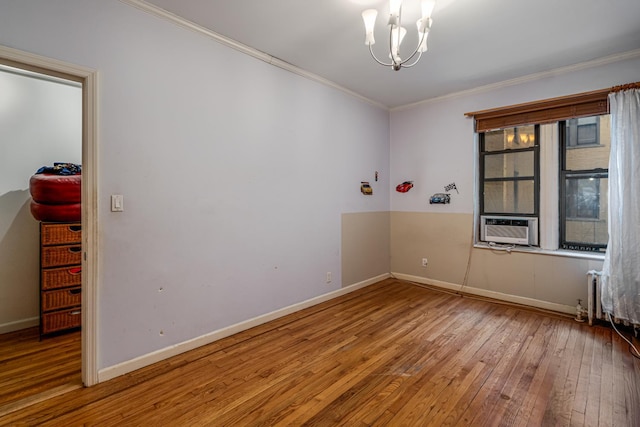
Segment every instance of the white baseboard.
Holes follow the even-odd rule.
[[[387,273],[371,278],[301,302],[212,332],[172,346],[167,347],[109,367],[103,368],[98,371],[98,382],[103,382],[166,359],[232,335],[290,314],[352,292],[391,277],[390,273]]]
[[[39,325],[39,317],[31,317],[33,318],[22,319],[2,324],[0,324],[0,334],[12,332],[33,327]]]
[[[576,307],[525,297],[497,292],[479,288],[464,286],[463,293],[471,294],[494,299],[528,306],[572,315],[576,315]],[[403,280],[434,286],[453,291],[459,291],[462,285],[427,278],[399,273],[391,273],[393,277]]]

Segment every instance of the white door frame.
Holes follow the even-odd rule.
[[[97,295],[100,261],[98,257],[98,232],[97,147],[97,71],[6,47],[0,45],[0,63],[82,83],[82,164],[83,168],[82,187],[82,245],[83,249],[82,276],[82,381],[85,386],[91,386],[98,383],[97,355]]]

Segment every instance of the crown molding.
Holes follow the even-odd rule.
[[[444,100],[480,94],[511,86],[518,85],[538,80],[600,66],[631,59],[640,58],[640,49],[620,53],[555,69],[536,73],[512,79],[486,85],[467,90],[456,92],[441,96],[389,109],[392,112],[401,111],[428,104],[439,102]]]
[[[378,102],[374,101],[355,92],[318,75],[307,71],[287,62],[210,30],[143,0],[120,0],[121,2],[160,18],[164,19],[191,31],[207,36],[213,39],[223,45],[245,54],[279,68],[337,90],[382,109],[388,111],[389,107]]]
[[[387,105],[370,99],[358,93],[346,88],[318,75],[307,71],[280,59],[224,36],[167,11],[144,0],[120,0],[121,2],[195,32],[210,37],[223,45],[277,67],[321,84],[330,87],[382,109],[391,112],[400,111],[445,100],[480,94],[508,87],[581,70],[609,64],[621,61],[640,57],[640,49],[620,53],[584,62],[524,76],[453,93],[391,108]]]

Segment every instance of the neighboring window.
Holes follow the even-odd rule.
[[[607,203],[609,153],[610,149],[610,115],[565,120],[559,123],[561,155],[559,195],[560,199],[560,248],[587,251],[605,251],[608,240]]]
[[[581,147],[599,145],[599,123],[600,119],[599,116],[591,116],[593,117],[576,118],[567,120],[565,125],[566,129],[566,133],[567,147]]]
[[[480,133],[480,186],[482,190],[480,204],[481,214],[528,215],[538,215],[539,149],[539,128],[536,124],[489,131]]]

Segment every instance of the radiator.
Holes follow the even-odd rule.
[[[603,315],[601,303],[601,282],[600,280],[602,272],[600,271],[591,270],[587,272],[587,288],[588,292],[587,305],[587,316],[589,325],[593,325],[593,321],[597,319],[600,320],[608,320],[605,315]]]

